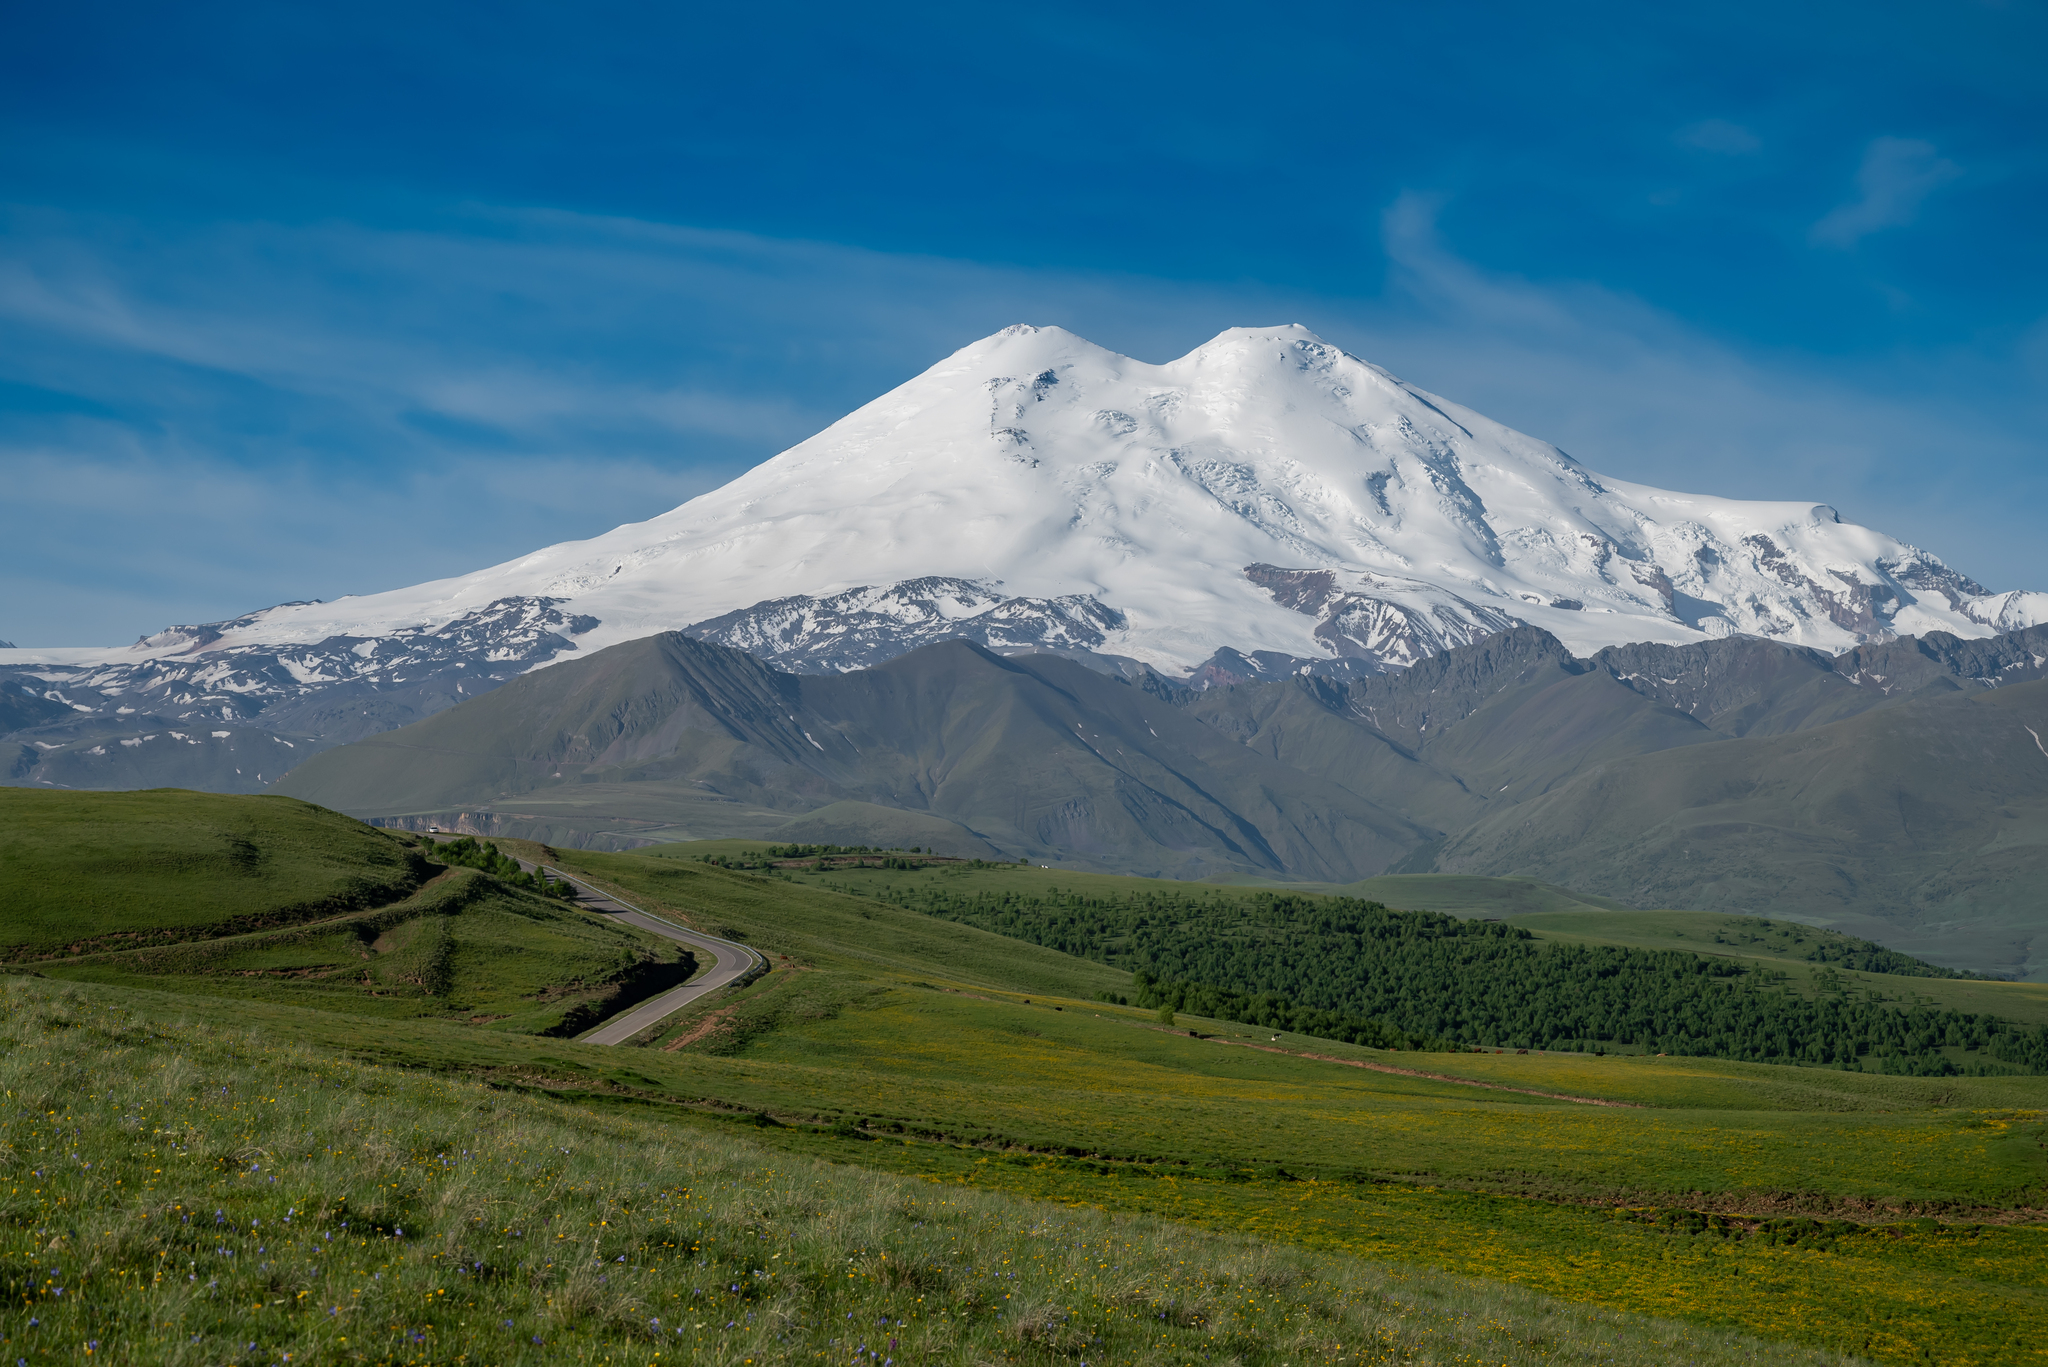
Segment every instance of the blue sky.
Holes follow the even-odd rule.
[[[1812,499],[1925,546],[1995,588],[2048,586],[2039,522],[2048,504],[2048,15],[2041,4],[1636,6],[1432,5],[889,7],[410,5],[11,6],[0,73],[0,636],[25,645],[98,644],[291,599],[371,591],[465,570],[661,511],[790,444],[965,343],[1014,321],[1061,324],[1115,349],[1162,361],[1233,325],[1292,321],[1624,478],[1728,495]]]

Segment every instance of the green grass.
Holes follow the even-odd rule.
[[[1128,973],[1050,950],[866,899],[849,898],[791,877],[730,871],[682,860],[570,850],[546,853],[538,846],[519,846],[526,858],[545,857],[561,866],[616,880],[631,898],[647,897],[673,909],[697,927],[754,943],[754,947],[841,970],[894,973],[918,978],[936,972],[963,983],[1083,997],[1130,984]]]
[[[1392,1259],[1644,1313],[1716,1323],[1888,1360],[2010,1364],[2048,1357],[2048,1338],[2037,1326],[2048,1299],[2039,1288],[2046,1236],[2037,1228],[1944,1225],[1929,1221],[1872,1226],[1791,1216],[1741,1219],[1702,1212],[1623,1207],[1587,1209],[1498,1194],[1462,1194],[1306,1181],[1143,1181],[1090,1172],[1076,1160],[1047,1159],[1028,1167],[989,1159],[950,1179],[969,1187],[1157,1216],[1375,1259]]]
[[[1589,1196],[1799,1193],[1817,1210],[1868,1199],[1897,1206],[2001,1207],[2042,1194],[2048,1182],[2036,1125],[1996,1139],[1976,1122],[1976,1111],[2048,1104],[2048,1080],[2019,1078],[1943,1079],[1935,1089],[1829,1071],[1653,1058],[1386,1053],[1225,1023],[1187,1021],[1210,1039],[1162,1031],[1148,1014],[1087,999],[1111,970],[873,902],[833,898],[772,879],[650,858],[564,852],[564,861],[650,905],[669,907],[707,927],[732,926],[789,968],[736,995],[707,1001],[661,1033],[671,1044],[715,1014],[729,1019],[683,1051],[649,1050],[643,1076],[798,1115],[864,1112],[924,1132],[1228,1166],[1277,1161],[1327,1173],[1359,1172],[1473,1187],[1507,1180],[1536,1189]],[[1466,1073],[1539,1090],[1649,1103],[1646,1109],[1588,1107],[1323,1063],[1308,1055],[1439,1073]],[[1566,1085],[1537,1082],[1565,1061],[1589,1070]],[[718,1041],[730,1033],[750,1041],[736,1053]],[[901,951],[887,956],[871,948],[886,939]],[[707,1070],[692,1084],[671,1070]],[[1285,1048],[1283,1055],[1228,1044]]]
[[[37,971],[55,978],[311,1007],[348,1016],[393,1020],[439,1018],[534,1034],[573,1034],[652,994],[689,978],[697,966],[674,942],[569,908],[468,869],[451,869],[402,902],[283,929],[37,963]]]
[[[1651,949],[1678,949],[1765,965],[1785,973],[1789,986],[1810,996],[1822,993],[1807,959],[1819,937],[1810,924],[1714,912],[1630,909],[1617,902],[1527,879],[1448,875],[1395,875],[1349,884],[1252,884],[1270,890],[1358,897],[1404,909],[1509,920],[1548,940]],[[906,890],[1043,896],[1053,889],[1091,897],[1116,898],[1152,890],[1180,895],[1202,891],[1213,885],[1022,866],[975,868],[955,863],[917,871],[794,872],[801,884],[869,892],[886,883]],[[2048,984],[1993,982],[1846,971],[1841,974],[1849,988],[1907,1008],[1918,1005],[1997,1016],[2028,1025],[2048,1024]],[[773,841],[721,840],[652,846],[633,852],[644,857],[690,861],[705,855],[727,857],[764,852]]]
[[[867,1350],[903,1362],[1330,1363],[1826,1363],[1846,1360],[1719,1331],[1616,1314],[1504,1286],[1174,1225],[837,1167],[643,1119],[589,1114],[464,1083],[369,1067],[245,1033],[152,1021],[87,995],[14,979],[0,1000],[5,1156],[0,1287],[10,1302],[0,1346],[24,1362],[72,1360],[170,1364],[296,1360],[314,1362],[813,1361]]]
[[[342,982],[277,975],[323,968],[352,920],[33,967],[95,980],[27,985],[8,999],[71,1014],[72,1024],[39,1026],[38,1047],[98,1061],[30,1100],[69,1101],[69,1129],[82,1137],[95,1099],[129,1067],[105,1040],[124,1030],[139,1069],[146,1058],[211,1049],[201,1071],[232,1103],[197,1128],[245,1120],[279,1127],[245,1141],[293,1163],[309,1188],[395,1201],[439,1242],[364,1241],[340,1286],[371,1306],[368,1360],[451,1359],[450,1337],[477,1326],[397,1313],[442,1290],[520,1331],[470,1360],[512,1361],[534,1332],[550,1352],[532,1361],[620,1355],[625,1324],[588,1300],[566,1321],[546,1304],[570,1295],[567,1262],[470,1283],[447,1270],[458,1254],[503,1270],[511,1253],[459,1238],[461,1205],[430,1184],[460,1177],[497,1217],[559,1210],[573,1188],[517,1185],[519,1148],[502,1125],[555,1124],[584,1137],[553,1144],[580,1154],[607,1135],[611,1205],[577,1206],[585,1232],[698,1208],[678,1206],[659,1173],[722,1190],[804,1173],[802,1209],[736,1204],[729,1224],[703,1226],[723,1251],[753,1212],[788,1261],[821,1214],[910,1201],[904,1250],[964,1210],[1017,1212],[1018,1222],[1151,1232],[1128,1238],[1216,1286],[1217,1270],[1242,1250],[1328,1270],[1289,1284],[1326,1289],[1262,1302],[1261,1339],[1119,1339],[1113,1302],[1078,1299],[1102,1344],[1067,1341],[1090,1361],[1300,1361],[1302,1315],[1364,1324],[1331,1287],[1495,1287],[1459,1303],[1458,1334],[1520,1324],[1518,1304],[1548,1306],[1548,1328],[1488,1339],[1357,1340],[1420,1361],[1600,1360],[1553,1302],[1512,1301],[1515,1282],[1584,1306],[1686,1320],[1693,1344],[1663,1354],[1616,1339],[1614,1361],[1725,1360],[1710,1327],[1890,1361],[2048,1362],[2048,1082],[2038,1078],[1907,1079],[1681,1058],[1382,1052],[1211,1021],[1183,1020],[1174,1032],[1144,1013],[1091,1000],[1127,974],[973,928],[801,882],[664,857],[520,847],[681,922],[746,940],[775,966],[648,1032],[640,1048],[603,1048],[471,1019],[494,981],[515,996],[561,972],[539,953],[466,962],[454,937],[470,913],[418,911],[438,888],[488,881],[466,870],[440,879],[406,903],[350,916],[386,919],[351,932],[422,926],[382,956],[423,970],[438,962],[446,991],[364,997]],[[833,1351],[822,1315],[879,1313],[880,1300],[756,1301],[754,1322],[673,1351],[714,1361]],[[127,1320],[202,1334],[193,1361],[219,1361],[220,1335],[237,1322],[196,1284],[135,1286]],[[927,1361],[1060,1361],[1049,1340],[948,1312]],[[168,1167],[131,1178],[125,1170],[65,1172],[78,1180],[134,1181],[204,1171],[212,1187],[182,1186],[164,1200],[225,1210],[242,1169]],[[628,1263],[640,1305],[688,1267],[641,1235]],[[1001,1222],[942,1226],[974,1249],[973,1265],[1022,1268]],[[277,1325],[316,1358],[336,1343],[293,1311],[266,1304],[249,1325]],[[103,1119],[170,1113],[169,1092],[110,1093]],[[1021,868],[937,873],[932,877],[1051,880],[1080,891],[1082,878]],[[871,1257],[882,1234],[797,1260],[812,1270]],[[466,1150],[503,1155],[495,1178],[421,1159]],[[103,1191],[100,1238],[140,1209]],[[51,1206],[22,1207],[12,1228],[48,1231]],[[172,1335],[146,1340],[132,1361],[171,1361]],[[1269,1243],[1207,1242],[1187,1228],[1255,1233]],[[336,1136],[345,1103],[365,1156]],[[1429,1298],[1409,1300],[1405,1333],[1418,1332]],[[1179,1225],[1121,1224],[1090,1207]],[[66,1211],[87,1209],[86,1188],[66,1189]],[[849,1285],[848,1295],[887,1297],[887,1287]]]
[[[0,959],[15,961],[88,949],[173,940],[291,922],[399,900],[426,876],[415,857],[393,837],[325,809],[289,798],[212,795],[173,790],[130,792],[68,792],[0,787]]]
[[[1699,1053],[1899,1071],[2040,1071],[2039,1044],[2023,1037],[2048,1019],[2048,989],[1937,976],[1946,972],[1867,942],[1805,925],[1709,914],[1631,911],[1570,902],[1557,890],[1511,880],[1417,877],[1385,881],[1445,892],[1493,911],[1538,907],[1504,919],[1541,930],[1540,939],[1589,946],[1587,953],[1559,960],[1493,939],[1448,949],[1439,928],[1397,936],[1383,913],[1377,930],[1338,931],[1301,925],[1322,894],[1060,873],[1012,866],[935,865],[911,869],[789,869],[775,874],[970,923],[1169,980],[1142,1000],[1377,1043],[1398,1032],[1488,1046],[1506,1044]],[[1689,973],[1702,956],[1742,970],[1710,980]],[[1372,910],[1342,898],[1330,904],[1348,922]],[[688,861],[695,846],[650,856]],[[1949,1011],[1975,1014],[1978,1020],[1938,1019]],[[1243,995],[1234,1006],[1209,988]],[[1314,1012],[1341,1018],[1312,1025]]]

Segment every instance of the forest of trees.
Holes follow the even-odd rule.
[[[881,886],[868,893],[909,908],[1130,970],[1137,976],[1137,1004],[1383,1047],[1465,1046],[1642,1051],[1916,1074],[2048,1072],[2048,1027],[2025,1028],[1992,1016],[1881,1003],[1835,971],[1817,975],[1837,988],[1809,997],[1784,986],[1780,970],[1696,953],[1543,942],[1516,925],[1397,910],[1370,901],[1220,889],[1101,898],[1071,893],[960,893],[934,888]],[[1899,972],[1893,961],[1946,977],[1946,972],[1851,937],[1824,936],[1814,962],[1864,971]]]

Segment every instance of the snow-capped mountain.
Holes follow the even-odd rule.
[[[1554,447],[1417,388],[1294,327],[1234,329],[1161,366],[1114,354],[1060,329],[1015,326],[975,343],[729,484],[652,519],[453,579],[326,603],[293,603],[103,651],[0,651],[0,669],[40,679],[69,706],[236,707],[341,683],[403,682],[420,668],[514,670],[675,628],[808,672],[861,667],[951,635],[1005,650],[1043,648],[1127,658],[1177,677],[1218,677],[1216,660],[1324,662],[1354,673],[1400,666],[1523,622],[1547,629],[1580,654],[1627,642],[1678,643],[1744,632],[1838,652],[1872,640],[1937,630],[1977,637],[2048,621],[2048,593],[1992,593],[1932,556],[1812,503],[1753,502],[1670,492],[1599,476]]]

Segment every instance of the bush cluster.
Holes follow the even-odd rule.
[[[523,871],[517,860],[500,852],[493,842],[480,843],[472,837],[465,836],[453,841],[435,842],[428,846],[427,857],[444,865],[476,868],[511,886],[571,901],[576,894],[570,884],[559,880],[551,880]]]

